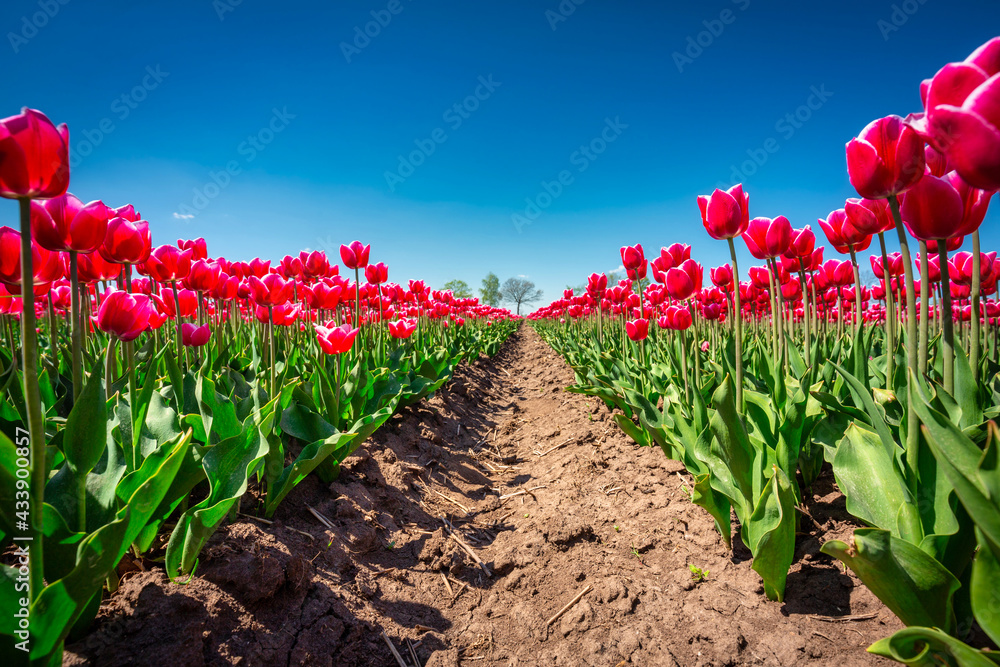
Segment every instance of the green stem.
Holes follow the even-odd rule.
[[[69,251],[69,257],[71,286],[72,370],[73,401],[76,402],[82,389],[82,329],[80,309],[80,288],[78,278],[78,257],[76,251]]]
[[[855,251],[852,246],[850,250],[855,286],[855,313],[857,332],[859,340],[863,332],[862,293],[862,288],[860,278],[860,272]]]
[[[738,411],[742,414],[743,408],[743,374],[742,351],[742,318],[740,298],[739,279],[737,256],[733,239],[729,237],[728,241],[733,265],[733,277],[734,323],[736,367],[736,403]]]
[[[927,256],[927,246],[925,241],[919,241],[920,255],[920,271],[921,277],[920,300],[919,336],[918,349],[918,373],[927,373],[929,331],[929,313],[928,306],[930,289],[929,268],[929,260]]]
[[[896,315],[892,284],[884,235],[881,231],[878,235],[881,250],[883,273],[883,282],[885,294],[886,371],[886,389],[890,387],[895,365]]]
[[[950,395],[954,395],[954,327],[950,287],[950,281],[946,239],[938,239],[937,243],[941,277],[942,302],[941,315],[943,330],[942,338],[943,356],[943,372],[944,388]]]
[[[36,600],[40,594],[44,585],[43,542],[43,523],[44,489],[46,481],[46,452],[44,422],[41,406],[38,379],[38,362],[36,321],[34,300],[32,240],[30,218],[30,199],[22,197],[19,201],[20,207],[21,246],[21,287],[23,310],[21,317],[22,332],[21,336],[24,398],[28,421],[28,432],[30,443],[31,486],[29,498],[29,537],[30,541],[29,558],[29,594],[31,600]]]
[[[270,357],[270,392],[269,399],[273,399],[276,394],[276,344],[274,331],[273,312],[273,308],[270,304],[268,307],[268,330]]]
[[[980,338],[981,300],[981,278],[980,274],[981,266],[980,244],[979,229],[972,233],[973,247],[973,273],[971,287],[972,316],[971,323],[971,337],[970,362],[973,372],[973,381],[978,386],[980,375],[980,369],[981,343]]]
[[[908,366],[911,373],[918,372],[916,297],[913,275],[913,266],[906,233],[901,217],[897,195],[890,195],[889,201],[896,227],[904,269],[907,315],[907,336],[906,343]],[[906,438],[906,463],[908,470],[908,487],[912,493],[916,493],[919,476],[919,418],[913,407],[913,392],[911,387],[907,394],[908,416]]]

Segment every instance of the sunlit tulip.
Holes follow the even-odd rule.
[[[350,325],[346,324],[336,327],[315,326],[318,344],[324,353],[329,354],[341,354],[350,350],[352,346],[359,329],[356,328],[352,329]]]
[[[68,153],[69,143],[69,131],[65,124],[55,126],[42,112],[24,107],[20,115],[0,119],[0,197],[15,199],[23,198],[46,199],[58,197],[66,193],[69,184],[70,170]]]
[[[646,339],[648,335],[649,320],[640,318],[639,319],[631,320],[626,322],[626,333],[629,338],[634,341],[641,341]]]
[[[370,264],[365,267],[365,276],[368,283],[375,285],[383,284],[388,280],[387,275],[387,267],[384,263],[380,262],[375,264]]]
[[[52,199],[33,201],[31,205],[31,223],[33,239],[43,248],[54,251],[74,251],[82,253],[90,253],[97,249],[104,241],[110,213],[109,208],[100,201],[94,201],[85,205],[73,195],[68,193]]]
[[[388,324],[389,331],[392,337],[399,339],[407,339],[416,331],[417,325],[416,321],[402,319]]]
[[[206,242],[204,238],[199,238],[192,240],[177,240],[177,247],[182,250],[190,250],[192,261],[207,259],[208,255]]]
[[[925,109],[924,113],[910,116],[907,120],[938,150],[946,155],[951,166],[973,187],[990,190],[1000,189],[1000,36],[982,45],[963,62],[947,64],[930,79],[921,84],[921,95]]]
[[[840,254],[848,254],[853,250],[857,253],[868,248],[872,240],[872,236],[858,229],[843,209],[839,209],[830,213],[827,219],[818,219],[818,223],[823,230],[829,241]]]
[[[718,240],[730,239],[739,236],[748,228],[750,220],[749,215],[748,196],[743,190],[742,184],[738,184],[726,191],[717,189],[709,196],[702,195],[697,198],[702,217],[703,224],[709,235]]]
[[[354,241],[348,245],[342,245],[340,249],[341,258],[345,266],[349,269],[364,269],[368,264],[370,249],[370,245],[364,245],[359,241]]]
[[[857,138],[851,140],[846,146],[848,173],[851,184],[864,199],[882,199],[905,192],[919,181],[924,174],[925,166],[924,142],[913,128],[903,122],[902,118],[893,115],[873,121],[865,127]]]
[[[900,211],[902,219],[911,235],[920,240],[937,239],[947,239],[959,234],[964,217],[963,199],[949,181],[928,174],[908,192],[903,199]]]
[[[207,324],[199,327],[191,323],[184,323],[181,325],[182,339],[183,346],[194,347],[201,347],[209,342],[211,335],[211,330]]]
[[[114,217],[109,221],[104,241],[98,250],[104,259],[110,262],[137,264],[147,260],[151,252],[151,237],[147,221],[131,221],[124,217]]]
[[[152,309],[149,297],[139,294],[130,294],[124,291],[116,290],[108,293],[104,296],[97,313],[97,328],[123,342],[128,342],[134,340],[146,330]]]
[[[811,256],[815,247],[815,236],[808,224],[804,228],[793,230],[790,242],[788,247],[784,254],[784,257],[801,260]]]
[[[758,259],[771,259],[782,255],[787,249],[791,241],[792,229],[790,222],[785,216],[777,216],[774,220],[764,217],[757,217],[750,221],[747,229],[742,236],[751,254]]]
[[[190,272],[193,249],[182,250],[173,245],[161,245],[152,251],[144,263],[147,274],[156,281],[165,283],[185,279]]]

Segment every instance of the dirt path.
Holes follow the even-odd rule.
[[[462,366],[452,383],[433,400],[400,413],[345,465],[340,479],[328,487],[311,478],[290,495],[271,525],[248,518],[220,530],[203,555],[195,578],[186,586],[171,585],[155,563],[134,564],[119,591],[103,606],[98,629],[68,650],[66,664],[141,665],[398,665],[382,636],[383,630],[410,666],[414,652],[422,665],[852,665],[883,664],[863,649],[901,626],[859,582],[818,551],[821,540],[848,535],[852,527],[827,472],[807,509],[784,604],[766,601],[744,546],[728,553],[707,514],[686,498],[691,479],[657,449],[641,448],[622,435],[598,400],[562,391],[573,382],[572,370],[525,325],[494,359]],[[441,517],[447,518],[462,541],[483,561],[482,567],[448,534]],[[583,590],[589,591],[560,618],[546,622]],[[689,565],[705,570],[705,580],[695,584]],[[309,506],[330,522],[331,530],[310,513]],[[249,513],[255,501],[247,497],[242,507]]]

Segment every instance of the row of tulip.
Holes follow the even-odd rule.
[[[1000,645],[1000,433],[994,420],[1000,415],[999,300],[1000,261],[980,251],[979,230],[1000,180],[1000,39],[996,37],[959,63],[948,64],[921,86],[924,112],[875,120],[845,147],[849,179],[859,195],[818,222],[834,250],[848,259],[827,259],[809,226],[794,230],[786,217],[749,219],[749,198],[740,185],[697,198],[707,234],[729,244],[732,263],[709,271],[713,287],[704,289],[703,267],[690,257],[690,247],[674,244],[648,262],[641,246],[623,247],[620,254],[629,279],[610,287],[604,275],[592,274],[582,295],[571,292],[531,316],[538,331],[572,364],[578,382],[569,390],[598,396],[616,411],[615,422],[642,446],[656,444],[693,474],[692,500],[710,513],[728,545],[733,512],[769,599],[782,600],[794,552],[799,507],[824,463],[829,463],[851,513],[863,524],[847,542],[828,540],[821,551],[845,563],[908,627],[868,649],[909,665],[988,666],[1000,662],[974,629]],[[734,240],[739,237],[763,265],[749,269],[749,282],[741,282]],[[880,250],[870,260],[879,285],[862,285],[858,257],[878,237]],[[895,230],[901,250],[889,255],[884,235]],[[971,235],[972,252],[956,252]],[[912,240],[920,244],[916,259],[909,253]]]
[[[203,238],[153,247],[150,226],[131,205],[113,208],[98,200],[86,204],[69,193],[68,130],[27,108],[19,115],[0,120],[0,196],[20,202],[20,229],[0,228],[0,551],[16,545],[24,557],[15,566],[0,564],[0,608],[25,611],[0,617],[0,634],[7,637],[0,654],[20,664],[26,651],[32,664],[60,665],[64,641],[87,630],[107,589],[117,586],[116,568],[125,555],[161,560],[172,579],[194,572],[203,544],[239,507],[271,517],[287,494],[310,473],[332,482],[342,461],[398,410],[439,390],[464,358],[494,353],[518,323],[511,313],[411,281],[405,286],[389,282],[386,264],[369,262],[370,247],[356,241],[340,248],[341,262],[353,276],[341,277],[339,265],[319,251],[284,257],[277,265],[257,258],[247,263],[210,257]]]

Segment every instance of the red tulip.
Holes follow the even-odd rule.
[[[871,235],[888,232],[895,228],[895,222],[888,202],[884,199],[862,199],[852,198],[846,200],[844,209],[850,223],[861,233]]]
[[[329,276],[330,274],[336,275],[339,271],[339,267],[334,267],[332,273],[328,258],[325,253],[319,250],[308,253],[304,251],[300,253],[299,258],[302,264],[303,275],[307,279],[312,279]]]
[[[343,262],[348,269],[360,269],[364,268],[368,265],[370,249],[370,245],[364,245],[359,241],[354,241],[349,245],[342,245],[340,249],[341,257]]]
[[[192,240],[177,240],[177,247],[182,250],[191,250],[191,261],[200,260],[204,260],[208,258],[207,249],[207,244],[204,238],[199,238]]]
[[[116,290],[106,294],[99,308],[97,316],[97,328],[123,342],[134,340],[147,329],[152,308],[149,297],[139,294],[130,294],[124,291]]]
[[[973,187],[989,190],[1000,189],[1000,38],[994,38],[977,49],[964,62],[945,65],[933,78],[922,83],[920,90],[926,113],[910,115],[907,120],[938,150],[947,155],[949,163]]]
[[[69,135],[67,126],[63,124],[57,127],[41,112],[24,107],[21,114],[0,120],[0,197],[15,199],[21,198],[48,199],[64,195],[68,188],[70,172],[68,155]]]
[[[669,269],[666,274],[666,287],[672,298],[679,300],[687,299],[702,287],[703,271],[702,266],[693,260],[689,259],[681,263],[679,267]]]
[[[104,259],[110,262],[137,264],[147,260],[151,252],[151,237],[147,221],[132,221],[124,217],[115,217],[109,221],[104,241],[98,250]]]
[[[177,300],[180,306],[180,317],[184,318],[188,317],[192,317],[197,314],[198,302],[197,295],[191,290],[185,289],[177,290]],[[177,311],[174,296],[174,290],[165,287],[154,300],[160,311],[167,315],[171,319],[177,319]]]
[[[792,230],[789,220],[784,216],[779,216],[773,219],[758,217],[750,221],[746,231],[742,236],[751,254],[758,259],[770,259],[780,256],[786,251],[791,240]]]
[[[626,333],[629,338],[634,341],[641,341],[646,339],[648,335],[648,331],[649,319],[636,319],[626,322]]]
[[[703,224],[709,235],[718,240],[730,239],[741,235],[749,227],[749,215],[748,196],[743,190],[742,184],[738,184],[726,191],[716,189],[711,196],[698,196],[698,202],[702,217]]]
[[[793,230],[790,243],[788,248],[783,256],[792,259],[803,259],[811,256],[814,250],[815,244],[815,236],[808,224],[804,228]]]
[[[191,249],[183,250],[171,245],[162,245],[153,250],[145,262],[145,269],[149,276],[155,280],[165,283],[185,279],[191,271],[191,258],[193,253]]]
[[[91,253],[103,244],[109,219],[110,209],[100,201],[94,201],[85,205],[76,197],[68,193],[58,197],[42,201],[33,201],[31,205],[31,224],[33,237],[43,248],[54,251],[76,251],[82,253]]]
[[[344,353],[350,350],[352,346],[359,329],[356,328],[352,329],[350,325],[346,324],[337,327],[315,326],[318,343],[323,352],[327,354],[339,354]],[[347,268],[351,268],[349,264]]]
[[[733,280],[733,276],[732,267],[727,264],[721,266],[712,268],[710,271],[710,275],[712,283],[723,290],[728,291],[726,287],[731,287]]]
[[[94,252],[89,254],[82,254],[78,256],[78,280],[82,283],[88,284],[113,279],[121,274],[122,268],[120,264],[110,262],[104,259],[99,252]]]
[[[277,273],[266,274],[262,279],[252,275],[248,280],[252,298],[259,306],[274,306],[284,304],[292,298],[294,283],[285,281]]]
[[[903,199],[900,211],[902,219],[911,235],[920,240],[937,239],[946,239],[959,235],[964,217],[964,209],[962,197],[949,181],[928,174],[915,186],[907,194]]]
[[[11,227],[3,226],[0,230],[0,282],[18,284],[21,279],[21,268],[20,255],[21,233]],[[38,258],[38,254],[33,253],[33,267]]]
[[[959,226],[958,236],[970,235],[979,228],[985,217],[989,204],[994,192],[989,192],[972,187],[955,171],[947,173],[944,177],[960,196],[963,202],[963,219]]]
[[[202,258],[191,263],[189,272],[185,280],[185,286],[196,291],[210,292],[216,288],[222,276],[220,264],[214,262],[210,262]],[[235,282],[231,290],[235,295]]]
[[[822,266],[822,274],[830,284],[843,287],[849,285],[853,282],[853,266],[849,260],[842,261],[835,259],[829,259]]]
[[[247,277],[254,276],[261,278],[270,273],[270,260],[265,261],[255,257],[250,263],[246,265]]]
[[[388,326],[390,333],[394,338],[401,339],[407,339],[416,331],[417,325],[416,320],[410,320],[402,319],[395,322],[390,322]]]
[[[375,264],[370,264],[365,267],[365,276],[368,283],[375,285],[384,284],[387,280],[387,266],[383,263],[380,262]]]
[[[761,290],[770,290],[770,270],[766,267],[753,266],[749,268],[748,272],[752,283]]]
[[[849,254],[852,249],[856,252],[865,250],[869,247],[872,240],[872,236],[861,231],[856,227],[843,209],[839,209],[830,213],[826,220],[819,219],[818,222],[831,244],[840,254]]]
[[[901,253],[897,252],[886,255],[889,263],[888,270],[890,276],[901,276],[904,272],[904,267]],[[878,279],[884,280],[884,270],[882,258],[874,255],[870,257],[870,261],[873,272]]]
[[[957,283],[970,286],[974,276],[973,265],[974,253],[963,251],[955,254],[950,261],[950,278]],[[980,253],[980,282],[988,282],[993,274],[993,266],[997,256],[995,251],[988,254]]]
[[[902,118],[892,115],[872,122],[864,128],[858,138],[852,139],[846,146],[848,171],[851,184],[862,197],[869,199],[882,199],[905,192],[920,180],[925,170],[925,157],[923,141],[914,129],[904,123]]]
[[[191,323],[184,323],[181,325],[182,341],[184,346],[193,347],[200,347],[205,345],[210,340],[211,334],[211,330],[207,324],[199,327]]]

